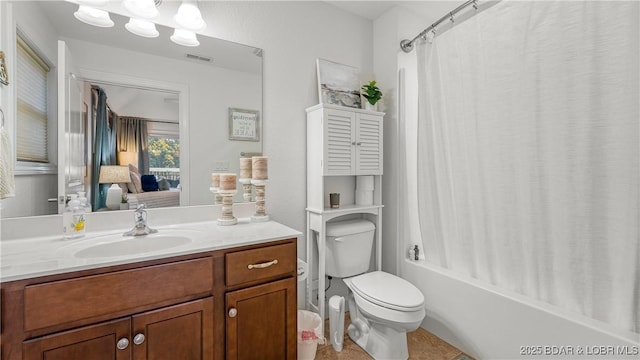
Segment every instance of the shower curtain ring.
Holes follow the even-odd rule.
[[[450,15],[450,19],[451,23],[455,23],[455,21],[453,13],[451,11]]]
[[[473,5],[472,5],[475,10],[478,11],[478,9],[477,0],[474,0],[473,3]]]

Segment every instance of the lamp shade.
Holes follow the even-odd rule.
[[[203,30],[206,26],[196,2],[192,0],[183,0],[174,18],[174,19],[179,26],[187,30],[194,31],[198,31]]]
[[[122,166],[127,166],[131,164],[135,165],[137,168],[139,159],[139,154],[138,152],[130,151],[120,151],[122,152],[118,152],[118,163]]]
[[[198,41],[195,33],[191,31],[183,29],[175,29],[173,34],[170,38],[174,43],[185,46],[194,47],[199,46],[199,41]]]
[[[137,18],[150,19],[156,17],[159,13],[155,5],[154,0],[124,0],[123,4],[126,9]]]
[[[103,10],[84,5],[80,5],[78,11],[75,12],[74,15],[77,19],[83,22],[94,26],[103,27],[113,27],[114,23],[111,19],[108,12]]]
[[[112,166],[106,165],[100,167],[99,183],[126,183],[131,182],[128,166]]]
[[[130,32],[139,36],[150,38],[154,38],[159,36],[159,33],[156,28],[154,23],[147,20],[135,18],[130,18],[129,23],[125,24],[125,28]]]

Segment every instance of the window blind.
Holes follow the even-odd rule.
[[[48,138],[47,127],[47,79],[50,69],[42,59],[23,39],[17,36],[17,74],[16,78],[17,98],[17,121],[16,130],[17,134],[16,145],[17,158],[19,161],[48,162],[47,142]]]

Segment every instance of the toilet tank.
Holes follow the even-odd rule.
[[[350,220],[326,223],[326,275],[336,277],[342,278],[354,276],[368,271],[373,245],[375,226],[372,222],[362,219]]]

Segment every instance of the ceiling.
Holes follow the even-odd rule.
[[[454,9],[466,0],[440,0],[404,1],[326,1],[337,7],[354,14],[371,20],[375,20],[383,14],[396,6],[404,8],[420,17],[423,17],[425,21],[425,27],[434,22],[448,12]]]

